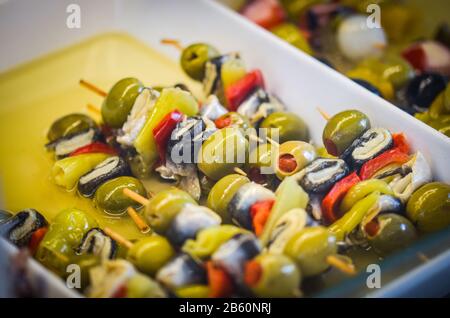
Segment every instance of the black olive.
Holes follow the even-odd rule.
[[[441,43],[450,49],[450,28],[448,24],[446,23],[442,23],[444,24],[439,25],[434,38],[435,38],[435,40]]]
[[[426,111],[431,104],[435,99],[446,87],[446,79],[441,75],[434,73],[424,73],[413,78],[406,87],[405,96],[408,105],[416,111],[421,112]]]
[[[91,254],[98,257],[103,260],[108,259],[113,259],[117,252],[118,247],[116,241],[107,235],[99,228],[91,228],[83,237],[80,244],[77,249],[77,255]]]
[[[207,62],[205,68],[205,76],[203,82],[206,97],[216,93],[220,89],[222,84],[221,81],[221,72],[222,66],[225,62],[231,58],[235,58],[240,57],[235,53],[227,54],[215,57],[214,57]]]
[[[114,156],[106,159],[95,167],[94,169],[84,175],[79,179],[78,186],[78,191],[82,196],[87,197],[92,197],[99,186],[111,179],[121,176],[126,176],[131,174],[129,166],[125,160],[118,156]]]
[[[34,209],[27,209],[17,213],[17,214],[0,224],[0,235],[19,247],[23,247],[28,245],[32,235],[35,231],[39,229],[47,226],[48,224],[44,216]]]
[[[231,200],[228,206],[228,213],[233,223],[244,228],[251,230],[253,229],[252,220],[250,213],[251,206],[256,203],[262,201],[273,199],[275,199],[275,194],[270,190],[266,188],[259,184],[253,182],[242,185]]]
[[[344,177],[349,173],[349,169],[347,165],[344,160],[340,159],[335,159],[317,158],[309,165],[305,169],[305,174],[300,181],[300,185],[302,186],[304,190],[310,193],[317,194],[321,194],[329,191],[334,184]]]
[[[198,153],[202,144],[216,129],[214,123],[211,121],[207,122],[199,116],[195,116],[187,118],[181,122],[178,123],[172,133],[167,145],[167,155],[171,158],[173,158],[172,154],[174,154],[182,160],[175,163],[196,163]]]
[[[79,148],[90,144],[97,141],[104,141],[104,137],[101,132],[97,129],[91,129],[74,134],[69,136],[65,136],[55,140],[45,145],[47,149],[55,152],[55,156],[59,159],[63,158],[67,156],[72,152]]]
[[[392,147],[393,143],[392,135],[387,129],[383,128],[371,128],[365,132],[362,136],[356,139],[344,152],[340,157],[345,160],[349,166],[357,170],[367,161],[377,156],[388,149]]]

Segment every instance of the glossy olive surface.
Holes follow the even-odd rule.
[[[108,214],[116,215],[120,215],[126,212],[126,208],[131,207],[138,209],[142,207],[142,205],[131,199],[123,193],[123,189],[129,189],[134,192],[135,192],[144,197],[148,197],[147,192],[142,183],[142,182],[135,178],[126,176],[122,176],[108,181],[102,184],[97,190],[94,197],[94,204],[101,210]]]
[[[450,225],[450,185],[439,182],[433,182],[423,186],[414,192],[408,201],[406,209],[408,218],[417,226],[420,231],[427,232],[437,231]]]

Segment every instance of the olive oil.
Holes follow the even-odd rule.
[[[131,240],[142,235],[128,216],[112,217],[95,208],[92,200],[80,197],[75,191],[68,192],[54,184],[51,179],[50,172],[55,159],[45,148],[47,131],[53,121],[64,115],[75,112],[88,114],[96,120],[100,120],[99,114],[88,110],[87,103],[94,105],[101,109],[102,98],[78,85],[80,79],[88,80],[106,91],[118,80],[125,77],[137,77],[147,86],[166,86],[181,82],[186,84],[196,96],[200,96],[201,86],[188,78],[177,63],[128,35],[119,33],[108,33],[100,35],[13,69],[0,75],[0,207],[15,212],[25,208],[35,208],[51,221],[56,214],[65,208],[76,207],[93,215],[102,227],[109,226]],[[156,178],[143,181],[148,191],[157,192],[170,185],[160,183]]]

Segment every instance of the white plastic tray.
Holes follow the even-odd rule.
[[[0,72],[86,38],[103,32],[118,31],[129,33],[150,46],[176,59],[177,52],[160,44],[160,39],[166,37],[180,39],[184,43],[201,41],[211,43],[222,51],[240,51],[249,68],[261,68],[271,92],[276,93],[291,110],[299,114],[308,124],[315,142],[321,143],[321,135],[325,122],[317,111],[318,106],[328,113],[333,114],[346,109],[358,109],[367,114],[374,125],[386,127],[395,132],[404,131],[415,149],[420,149],[432,166],[435,179],[450,183],[450,171],[448,161],[450,150],[450,139],[439,133],[356,84],[350,80],[242,18],[237,14],[213,1],[201,0],[126,0],[79,0],[75,2],[81,6],[81,29],[70,29],[66,27],[66,7],[74,1],[68,0],[55,1],[51,0],[29,1],[23,0],[2,0],[0,4],[0,42],[2,46],[0,53]],[[6,253],[0,251],[1,258]]]

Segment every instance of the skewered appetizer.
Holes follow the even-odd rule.
[[[351,79],[375,94],[392,102],[399,107],[444,134],[450,136],[448,92],[448,77],[450,73],[450,63],[449,28],[447,23],[439,24],[433,38],[425,38],[418,30],[422,20],[414,7],[407,2],[397,1],[381,1],[376,4],[382,13],[378,14],[370,3],[363,1],[350,1],[346,0],[332,1],[269,0],[249,0],[240,10],[241,14],[306,53],[345,74]]]
[[[323,147],[311,144],[307,125],[301,118],[289,112],[278,98],[267,91],[261,70],[248,71],[237,53],[221,55],[210,45],[198,43],[187,47],[181,55],[181,65],[189,76],[203,82],[206,99],[202,106],[185,87],[150,88],[133,78],[121,79],[107,94],[87,82],[82,83],[106,96],[101,109],[102,123],[97,123],[87,115],[71,114],[56,120],[49,130],[47,148],[56,158],[51,173],[56,185],[90,199],[101,214],[94,216],[74,208],[62,211],[52,220],[46,220],[37,210],[29,209],[13,215],[7,211],[0,212],[0,235],[20,247],[28,248],[33,256],[49,269],[64,278],[68,264],[78,264],[82,270],[82,292],[89,297],[224,297],[244,296],[265,297],[297,297],[303,295],[304,278],[321,275],[332,268],[351,276],[357,271],[345,249],[370,249],[382,258],[411,244],[422,234],[440,230],[450,225],[450,185],[432,181],[431,169],[420,151],[412,154],[405,135],[372,125],[366,115],[356,110],[347,110],[328,118],[323,134]],[[107,227],[101,228],[96,219],[103,214],[120,218],[131,217],[144,236],[133,241]],[[154,193],[141,181],[156,176],[163,182],[171,182],[171,188]]]

